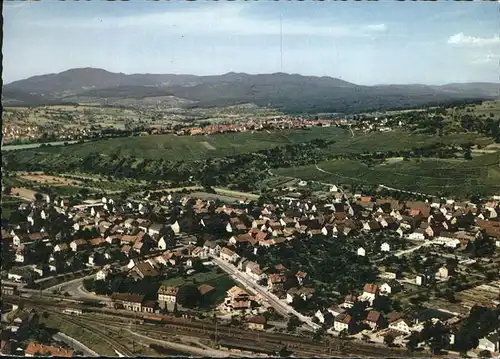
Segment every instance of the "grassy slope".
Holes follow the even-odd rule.
[[[441,137],[426,135],[412,135],[398,131],[383,133],[379,132],[366,134],[357,133],[354,138],[347,131],[334,127],[316,127],[306,130],[298,129],[272,132],[240,133],[232,133],[209,136],[183,136],[167,135],[121,138],[91,142],[63,147],[47,147],[22,151],[22,157],[28,158],[38,153],[62,154],[62,156],[51,160],[64,161],[66,155],[83,156],[93,153],[152,159],[163,159],[175,161],[189,161],[203,159],[210,157],[222,157],[240,153],[247,153],[289,144],[309,141],[315,139],[333,140],[337,141],[325,150],[330,153],[342,153],[383,151],[409,149],[437,142],[450,143],[463,143],[468,141],[484,144],[491,143],[491,140],[476,134],[449,135]],[[215,149],[207,149],[207,143]]]
[[[475,157],[469,161],[437,159],[412,159],[408,161],[395,162],[369,167],[361,162],[348,160],[340,160],[323,162],[318,164],[319,168],[332,174],[319,171],[312,165],[280,169],[273,171],[276,175],[334,183],[353,183],[377,185],[382,184],[393,187],[413,191],[421,191],[425,193],[434,194],[442,190],[462,194],[471,194],[480,189],[488,189],[500,192],[500,157],[498,153]]]
[[[221,157],[239,153],[253,152],[291,143],[303,142],[317,138],[332,139],[345,137],[343,130],[333,127],[328,128],[313,128],[309,130],[292,130],[272,132],[242,133],[232,133],[209,136],[183,136],[167,135],[121,138],[92,142],[65,147],[39,148],[33,151],[38,152],[61,153],[82,156],[95,152],[111,155],[116,154],[122,156],[128,156],[153,159],[182,160],[186,161],[195,160],[211,157]],[[216,149],[208,149],[205,142]]]
[[[62,147],[32,149],[18,152],[15,159],[18,163],[45,163],[50,168],[55,162],[64,165],[69,160],[97,152],[107,155],[117,154],[119,158],[136,157],[135,163],[139,163],[142,157],[155,160],[190,161],[214,157],[222,157],[238,153],[246,153],[288,144],[307,141],[317,138],[327,139],[337,141],[323,150],[327,154],[333,154],[405,150],[439,142],[458,145],[470,141],[484,146],[493,140],[472,133],[448,135],[441,137],[426,135],[416,135],[398,131],[386,133],[377,132],[368,134],[356,133],[353,138],[349,131],[332,127],[328,128],[312,128],[308,130],[290,130],[277,132],[235,133],[210,136],[177,136],[169,135],[121,138]],[[371,168],[360,162],[344,160],[332,161],[319,164],[319,167],[336,175],[326,174],[317,170],[314,165],[283,169],[272,171],[279,175],[339,183],[350,183],[383,184],[403,189],[434,193],[444,188],[470,193],[475,188],[500,189],[500,176],[498,166],[485,167],[480,161],[487,160],[491,163],[497,162],[498,153],[494,153],[487,156],[479,156],[468,162],[435,160],[428,159],[404,161],[395,161]],[[208,142],[216,150],[208,150],[204,142]]]

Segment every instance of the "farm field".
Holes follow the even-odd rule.
[[[493,143],[493,139],[474,133],[451,134],[440,137],[431,135],[413,134],[401,131],[394,131],[390,132],[373,132],[365,134],[359,132],[355,133],[355,137],[347,135],[341,140],[328,146],[325,150],[329,153],[358,153],[366,151],[368,152],[408,150],[429,145],[436,143],[442,143],[445,145],[449,145],[453,144],[457,145],[469,142],[485,146]]]
[[[332,140],[336,142],[324,148],[324,153],[358,153],[366,151],[392,151],[410,149],[440,142],[446,144],[460,144],[470,142],[484,146],[491,144],[492,140],[486,137],[473,133],[461,134],[453,134],[440,137],[428,135],[417,135],[399,131],[385,133],[375,132],[367,134],[357,133],[355,137],[350,136],[349,131],[335,127],[314,127],[309,129],[297,129],[271,132],[239,133],[230,133],[207,136],[184,136],[166,135],[118,138],[90,142],[61,147],[41,147],[36,149],[23,151],[23,155],[38,153],[55,154],[65,154],[73,156],[83,157],[93,153],[99,153],[111,156],[130,157],[155,160],[188,161],[198,160],[213,157],[223,157],[235,154],[249,153],[285,145],[310,141],[315,139]]]
[[[85,156],[91,153],[101,153],[111,155],[151,159],[163,159],[176,161],[181,160],[186,161],[203,159],[209,157],[220,157],[229,156],[233,154],[253,152],[278,146],[293,143],[304,142],[318,138],[327,139],[345,138],[345,131],[334,127],[328,128],[312,128],[308,130],[293,130],[272,132],[240,133],[231,133],[208,136],[184,136],[166,135],[118,138],[98,141],[93,141],[88,143],[69,146],[62,148],[54,148],[46,147],[37,149],[36,152],[57,153],[65,153],[77,156]]]
[[[380,184],[404,190],[433,194],[444,192],[466,195],[470,195],[482,190],[500,192],[500,153],[493,153],[475,157],[469,161],[464,160],[428,159],[411,159],[407,161],[388,162],[370,167],[362,162],[351,160],[338,160],[322,162],[315,165],[311,165],[277,169],[272,172],[278,176],[291,177],[307,180],[323,181],[329,183],[344,183],[372,185]]]
[[[70,186],[79,185],[83,183],[77,180],[56,176],[52,176],[46,175],[42,173],[36,172],[31,173],[22,173],[18,174],[19,177],[26,180],[42,184],[50,185],[55,186]]]
[[[12,187],[11,189],[11,193],[13,196],[17,196],[34,202],[35,198],[36,191],[31,190],[26,188],[20,187]]]

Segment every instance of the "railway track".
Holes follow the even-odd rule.
[[[284,340],[275,338],[263,340],[262,333],[255,333],[258,337],[258,341],[268,343],[286,345],[288,349],[296,355],[303,356],[321,356],[344,355],[347,353],[362,356],[372,357],[377,354],[383,356],[392,356],[398,352],[385,349],[380,352],[380,348],[353,348],[344,341],[340,341],[338,345],[332,345],[328,343],[311,341],[303,342],[298,342],[294,339]],[[215,334],[213,331],[188,328],[184,328],[174,325],[139,324],[135,326],[136,330],[144,334],[153,338],[155,337],[168,340],[171,336],[166,334],[171,330],[172,334],[203,338],[213,338]],[[248,341],[248,332],[244,335],[233,335],[233,328],[229,332],[225,331],[218,331],[217,335],[219,339],[224,338],[238,339]],[[344,350],[339,349],[343,347]]]
[[[110,337],[109,334],[97,328],[96,323],[89,323],[84,320],[76,319],[66,314],[62,314],[56,311],[50,309],[42,308],[46,312],[50,313],[67,322],[80,327],[92,333],[97,334],[106,342],[112,347],[117,350],[124,355],[132,357],[136,355],[131,351],[124,345],[118,341]]]
[[[49,301],[51,307],[60,308],[74,308],[83,309],[91,315],[101,315],[106,318],[98,318],[92,319],[80,317],[70,317],[74,324],[79,325],[103,336],[108,338],[107,333],[97,330],[95,326],[112,325],[123,328],[123,324],[134,323],[136,330],[165,339],[165,334],[169,332],[181,335],[202,338],[219,338],[223,337],[248,341],[249,337],[249,331],[238,328],[224,326],[206,322],[198,322],[181,318],[165,316],[155,316],[162,319],[151,323],[139,323],[143,318],[143,314],[138,315],[130,312],[91,307],[75,303],[62,302],[56,303]],[[365,356],[404,356],[404,351],[372,346],[367,347],[360,343],[351,343],[335,338],[331,338],[327,341],[316,341],[305,336],[300,337],[282,333],[254,332],[254,340],[256,336],[260,342],[285,345],[292,351],[298,355],[310,355],[314,356],[321,355],[345,355],[345,354]],[[59,315],[62,313],[53,310],[47,310],[47,304],[42,304],[44,298],[23,298],[24,304]],[[112,346],[123,349],[125,355],[134,355],[120,343],[109,337],[107,342]],[[344,350],[340,350],[340,346],[345,346]],[[12,301],[6,296],[6,301]],[[15,297],[17,303],[20,299]]]

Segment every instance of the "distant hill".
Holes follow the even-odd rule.
[[[185,106],[203,107],[226,106],[247,103],[253,103],[259,106],[269,106],[290,113],[308,113],[331,112],[349,113],[372,110],[396,109],[439,104],[458,101],[500,98],[500,85],[496,83],[482,83],[450,84],[442,86],[410,85],[391,85],[361,86],[335,78],[309,76],[281,73],[252,75],[233,72],[221,75],[207,76],[161,74],[133,74],[113,73],[102,69],[88,68],[66,70],[60,73],[37,76],[3,85],[3,104],[14,104],[35,105],[57,101],[61,102],[77,102],[80,97],[95,102],[102,102],[109,99],[119,100],[134,99],[134,103],[141,99],[176,97],[185,100]]]

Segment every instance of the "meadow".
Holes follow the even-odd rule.
[[[309,129],[299,129],[270,132],[258,132],[230,133],[207,136],[192,136],[158,135],[139,137],[130,137],[96,141],[62,147],[47,147],[35,149],[37,152],[54,153],[66,153],[82,157],[97,152],[101,154],[151,159],[163,159],[175,161],[181,160],[186,161],[204,159],[210,157],[222,157],[234,154],[248,153],[271,148],[282,145],[304,142],[315,139],[340,139],[345,137],[345,131],[335,127],[322,128],[316,127]]]
[[[22,151],[27,156],[34,153],[49,154],[64,154],[81,157],[96,153],[123,158],[180,161],[191,161],[217,157],[224,157],[238,154],[255,152],[289,144],[295,144],[318,139],[335,141],[324,149],[325,154],[330,153],[352,153],[405,150],[440,142],[444,144],[458,144],[470,142],[484,146],[493,143],[491,139],[474,133],[458,134],[452,134],[441,137],[426,135],[417,135],[399,131],[395,131],[386,133],[376,132],[365,134],[358,132],[353,138],[349,131],[335,127],[314,127],[307,129],[295,129],[269,132],[265,131],[257,132],[229,133],[206,136],[191,136],[159,135],[117,138],[87,142],[60,147],[42,147],[35,149]]]
[[[286,182],[286,177],[340,184],[349,184],[384,185],[411,191],[433,194],[444,192],[468,195],[479,192],[499,192],[500,180],[498,152],[484,154],[474,151],[472,160],[417,158],[403,160],[401,152],[407,152],[434,144],[452,145],[459,147],[466,143],[480,145],[483,149],[493,143],[492,139],[476,133],[449,134],[442,136],[414,134],[400,130],[389,132],[354,133],[338,127],[313,127],[306,129],[221,134],[208,136],[186,136],[164,135],[107,139],[59,147],[42,147],[35,149],[5,152],[2,161],[6,168],[16,170],[33,170],[69,173],[87,171],[97,174],[106,174],[108,179],[125,177],[129,178],[165,180],[181,182],[193,176],[198,182],[208,172],[212,177],[221,174],[226,177],[212,185],[248,191],[246,183],[254,183],[253,189],[262,188],[258,181],[265,183],[274,178],[274,183]],[[379,164],[368,164],[348,158],[351,154],[371,153],[394,152],[393,157]],[[293,144],[298,146],[288,147],[266,156],[280,156],[284,151],[291,155],[286,164],[271,160],[285,157],[268,157],[267,163],[271,165],[274,177],[262,171],[265,166],[261,166],[266,160],[263,153],[256,152]],[[225,161],[211,161],[212,158],[221,158],[238,154],[254,154],[250,157],[236,159],[227,167],[218,167]],[[300,144],[316,139],[328,141],[315,147]],[[291,158],[298,158],[304,166],[300,166]],[[230,197],[235,195],[228,193],[218,193]],[[337,160],[324,161],[328,158]]]
[[[471,160],[447,159],[414,158],[402,161],[387,161],[379,165],[369,166],[359,161],[349,160],[337,160],[321,162],[314,165],[301,166],[272,170],[276,176],[290,177],[318,181],[335,184],[344,183],[367,185],[377,185],[382,184],[390,187],[429,194],[447,193],[468,196],[482,191],[500,193],[500,153],[493,153],[475,157]]]

